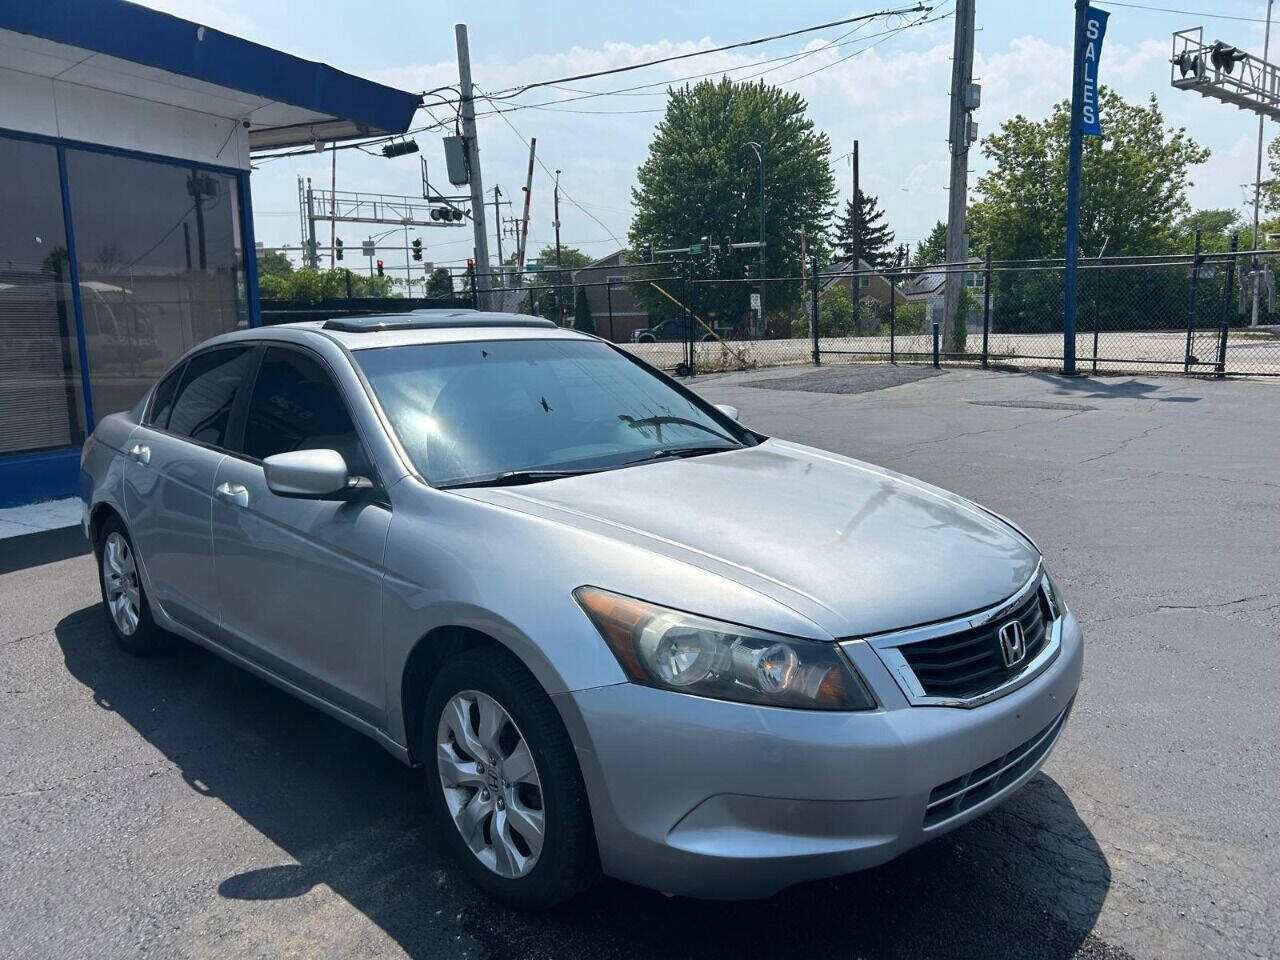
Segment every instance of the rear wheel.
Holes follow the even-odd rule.
[[[96,550],[103,601],[112,633],[117,643],[128,652],[141,655],[153,653],[168,645],[169,636],[154,624],[141,580],[136,554],[128,533],[119,517],[113,515],[104,522],[97,539]]]
[[[463,653],[442,668],[429,692],[422,742],[435,748],[426,765],[430,802],[441,832],[470,879],[491,895],[519,909],[543,909],[561,903],[589,887],[598,876],[598,862],[585,791],[572,746],[552,703],[529,672],[505,650],[488,647]]]

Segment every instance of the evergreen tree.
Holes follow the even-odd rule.
[[[895,234],[884,221],[884,212],[878,205],[878,198],[858,190],[859,214],[857,223],[860,228],[857,247],[860,258],[873,267],[880,268],[892,265],[894,257],[892,246]],[[836,218],[836,244],[844,258],[852,258],[854,251],[854,230],[853,201],[846,201],[843,215]]]

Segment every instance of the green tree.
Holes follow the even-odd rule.
[[[426,297],[452,297],[455,293],[453,278],[448,269],[444,267],[436,267],[428,278],[426,292]]]
[[[726,237],[734,241],[757,240],[760,231],[759,164],[748,142],[761,143],[765,153],[766,231],[766,268],[770,277],[800,277],[801,231],[808,233],[810,253],[826,256],[823,238],[833,210],[836,189],[829,165],[830,143],[806,115],[807,104],[800,96],[763,83],[740,84],[725,78],[669,90],[665,116],[658,125],[632,192],[635,213],[629,233],[633,250],[651,244],[657,249],[683,247],[707,235],[714,244]],[[698,314],[729,324],[747,315],[749,290],[747,284],[716,284],[692,287],[690,298]],[[755,259],[754,250],[693,263],[695,275],[742,278],[744,264]],[[770,283],[767,307],[784,310],[800,302],[799,279],[792,283]],[[637,294],[656,315],[672,312],[672,304],[646,284],[636,285]],[[679,281],[661,283],[675,297],[681,296]],[[670,277],[670,266],[660,272]]]
[[[1154,95],[1145,103],[1130,103],[1105,86],[1099,89],[1103,136],[1084,138],[1078,247],[1085,257],[1097,257],[1105,242],[1107,255],[1149,255],[1175,252],[1177,245],[1174,226],[1191,211],[1186,195],[1191,166],[1204,162],[1210,155],[1181,128],[1168,127]],[[1062,100],[1043,121],[1016,115],[983,141],[982,149],[992,168],[977,181],[978,200],[969,208],[969,226],[975,250],[990,242],[996,261],[1062,257],[1064,253],[1069,104]],[[1169,318],[1186,313],[1186,271],[1107,271],[1105,276],[1078,275],[1078,299],[1083,305],[1081,323],[1097,322],[1086,311],[1106,309],[1106,324],[1114,329],[1138,329],[1169,323]],[[998,272],[992,288],[993,329],[997,331],[1060,332],[1063,296],[1061,271],[1051,270],[1010,271]]]
[[[1201,232],[1202,249],[1211,252],[1224,252],[1229,249],[1230,235],[1241,232],[1243,226],[1239,212],[1231,209],[1201,209],[1179,219],[1173,230],[1176,245],[1182,252],[1190,252],[1194,250],[1194,239],[1197,229]],[[1244,242],[1248,244],[1252,240],[1251,234]]]
[[[884,221],[884,211],[878,206],[878,198],[858,190],[859,216],[857,221],[859,240],[857,247],[861,258],[874,268],[883,268],[895,263],[895,251],[892,247],[895,234]],[[853,257],[855,220],[852,200],[846,202],[843,215],[836,218],[836,244],[842,256],[849,258]]]
[[[1084,138],[1079,229],[1080,247],[1086,256],[1096,256],[1105,241],[1108,255],[1164,254],[1173,250],[1173,225],[1191,211],[1186,197],[1190,167],[1208,160],[1209,151],[1199,146],[1182,128],[1169,128],[1153,94],[1146,104],[1132,104],[1108,88],[1099,89],[1103,136]],[[995,259],[1026,259],[1062,257],[1065,234],[1066,174],[1069,131],[1069,103],[1062,100],[1042,122],[1016,115],[982,141],[982,151],[993,167],[977,181],[978,201],[971,206],[968,219],[975,250],[991,242]]]
[[[276,250],[264,249],[256,252],[257,268],[259,279],[269,276],[286,276],[294,272],[293,264],[284,253]]]
[[[589,304],[586,287],[579,285],[576,289],[574,312],[574,329],[585,333],[596,334],[594,319]]]
[[[935,223],[926,239],[917,245],[911,265],[918,267],[929,266],[946,262],[947,231],[946,224],[940,220]]]
[[[313,305],[324,301],[344,299],[349,295],[354,298],[367,297],[383,298],[400,295],[392,292],[391,278],[385,277],[371,277],[345,269],[325,270],[299,269],[283,275],[269,275],[259,279],[260,295],[266,299],[282,300],[296,306]]]

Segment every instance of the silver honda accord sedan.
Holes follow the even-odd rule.
[[[81,466],[84,529],[96,552],[110,631],[128,652],[151,653],[178,636],[206,647],[373,738],[403,762],[423,767],[437,837],[483,890],[525,909],[555,905],[607,875],[671,893],[707,898],[760,898],[801,881],[872,867],[991,810],[1035,774],[1061,734],[1082,676],[1082,634],[1035,546],[1016,525],[960,497],[874,465],[760,434],[612,344],[531,317],[440,310],[252,329],[217,337],[188,352],[131,411],[104,417],[84,447]]]

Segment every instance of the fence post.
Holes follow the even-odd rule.
[[[606,289],[609,327],[609,340],[615,343],[614,328],[612,298],[612,282],[606,279]]]
[[[1095,292],[1093,318],[1091,372],[1097,374],[1100,318],[1100,290],[1102,273],[1101,256],[1100,252],[1095,272]]]
[[[812,355],[814,365],[820,365],[821,361],[820,350],[819,329],[820,321],[818,263],[817,257],[813,255],[810,259],[811,316]]]
[[[1184,373],[1189,373],[1191,369],[1192,358],[1193,332],[1198,306],[1199,271],[1202,257],[1201,250],[1201,231],[1197,229],[1195,233],[1190,294],[1184,362]]]
[[[1227,263],[1227,272],[1223,288],[1223,295],[1217,361],[1215,367],[1216,372],[1220,377],[1225,374],[1229,321],[1231,313],[1233,297],[1236,265],[1236,252],[1238,248],[1238,234],[1233,233],[1230,239],[1230,254]]]
[[[896,286],[891,278],[890,282],[891,296],[889,325],[890,329],[890,364],[896,364],[895,348],[896,322]]]
[[[992,270],[991,264],[992,246],[988,243],[985,247],[985,258],[983,308],[983,331],[982,354],[982,366],[985,370],[988,366],[989,351],[991,278]]]
[[[471,295],[472,309],[479,310],[478,292],[476,288],[476,271],[473,263],[468,263],[467,270],[467,274]]]
[[[940,364],[940,322],[935,319],[932,323],[932,351],[933,355],[932,364],[934,368],[939,368]]]

